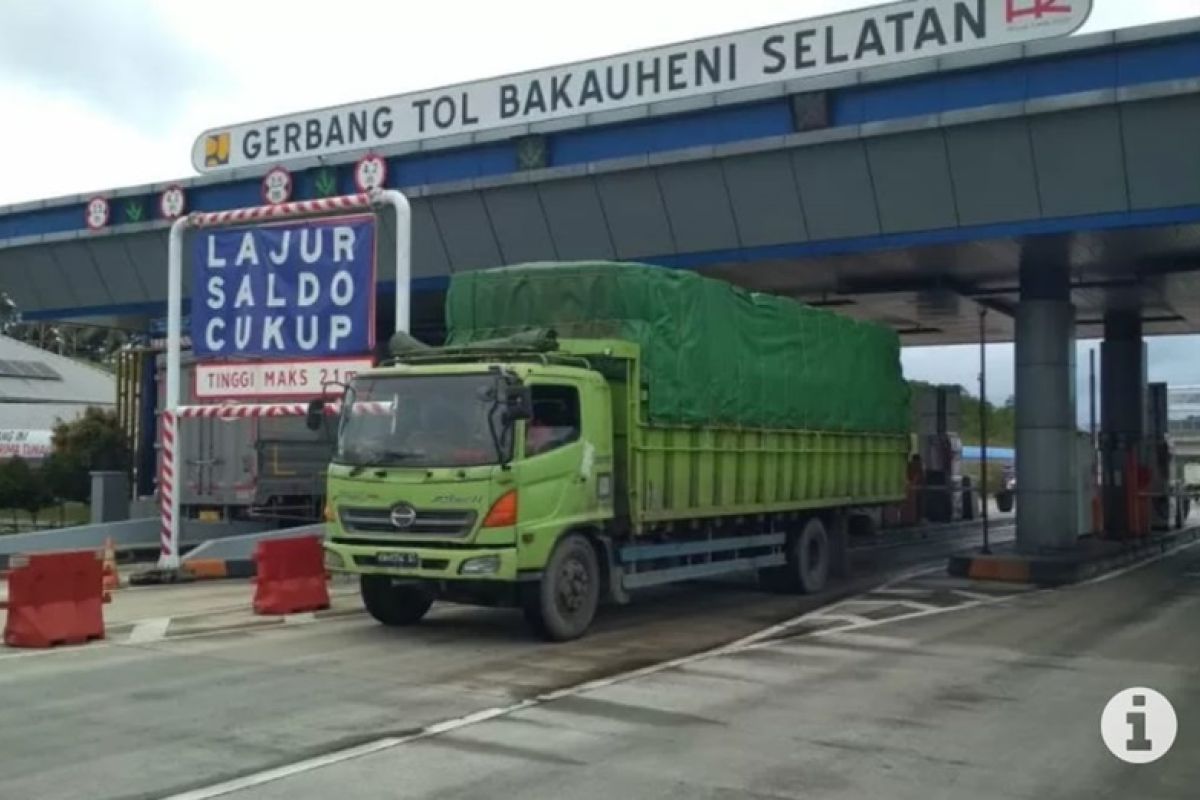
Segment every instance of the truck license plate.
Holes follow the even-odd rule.
[[[419,567],[420,560],[416,553],[379,552],[376,556],[376,561],[380,566],[402,568],[415,568]]]

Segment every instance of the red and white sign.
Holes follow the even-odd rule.
[[[170,187],[163,191],[160,197],[160,212],[162,217],[166,219],[175,219],[181,216],[186,209],[186,198],[184,190],[181,186],[175,186]]]
[[[1060,20],[1069,19],[1076,12],[1071,3],[1064,0],[1006,0],[1005,17],[1010,29],[1045,24],[1057,24]]]
[[[282,167],[274,167],[264,177],[262,183],[262,196],[265,203],[272,205],[279,205],[287,202],[291,197],[293,184],[290,172]]]
[[[53,450],[53,432],[49,430],[17,429],[0,429],[0,458],[4,459],[16,457],[27,459],[41,459],[47,457]]]
[[[368,154],[359,159],[355,166],[354,177],[358,192],[366,192],[383,187],[386,181],[387,173],[387,167],[385,159],[379,155]]]
[[[292,398],[309,399],[323,395],[341,395],[342,387],[328,384],[347,382],[359,372],[372,368],[373,362],[370,357],[359,358],[277,362],[241,363],[202,363],[196,365],[194,376],[194,395],[197,400],[246,400]]]
[[[98,230],[107,226],[110,218],[110,206],[108,200],[102,197],[95,197],[88,201],[85,210],[85,219],[88,230]]]

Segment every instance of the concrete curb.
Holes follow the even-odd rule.
[[[1049,587],[1066,585],[1083,581],[1160,555],[1173,547],[1194,541],[1200,536],[1200,527],[1194,527],[1124,543],[1094,542],[1101,551],[1067,555],[1021,555],[1014,552],[1002,552],[985,555],[979,553],[951,556],[948,565],[948,573],[953,577],[1030,584]]]

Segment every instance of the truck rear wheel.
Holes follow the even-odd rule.
[[[829,537],[821,520],[815,517],[808,520],[799,532],[789,537],[786,546],[787,563],[780,567],[765,569],[759,572],[760,582],[771,591],[806,594],[819,592],[825,587],[830,569],[831,554]]]
[[[558,542],[536,587],[532,587],[525,601],[523,610],[527,621],[539,635],[551,641],[568,641],[579,637],[589,628],[598,607],[600,592],[600,573],[596,553],[590,542],[580,534],[568,534]]]
[[[413,585],[394,585],[390,576],[362,575],[360,579],[360,591],[365,606],[370,615],[379,622],[388,626],[407,626],[419,622],[430,608],[433,602],[432,595]]]

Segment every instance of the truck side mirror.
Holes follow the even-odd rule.
[[[502,400],[504,408],[505,419],[510,423],[520,420],[529,420],[532,416],[532,395],[530,387],[517,384],[507,384],[504,389]]]
[[[306,427],[312,431],[317,431],[321,429],[324,421],[326,403],[323,398],[317,398],[310,401],[306,414]]]

